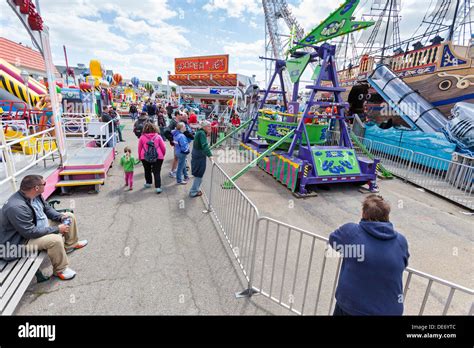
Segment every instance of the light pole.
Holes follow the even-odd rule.
[[[171,72],[169,71],[167,71],[168,76],[167,81],[167,95],[168,103],[172,102],[171,101],[170,92],[169,80]]]
[[[29,93],[28,83],[29,79],[29,74],[26,70],[22,70],[20,74],[22,77],[24,83],[26,87],[26,93],[27,103],[30,109],[31,107]]]

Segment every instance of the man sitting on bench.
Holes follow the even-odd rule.
[[[69,280],[75,277],[76,272],[69,268],[69,262],[66,254],[87,245],[87,240],[78,241],[76,217],[71,213],[59,213],[45,202],[42,196],[46,183],[41,175],[28,175],[22,180],[19,191],[12,195],[4,205],[0,212],[0,244],[21,245],[25,244],[33,249],[40,250],[46,250],[53,266],[53,274],[62,280]]]

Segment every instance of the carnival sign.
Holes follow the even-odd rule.
[[[175,74],[200,74],[223,73],[228,73],[229,59],[229,55],[218,55],[216,56],[204,56],[200,57],[178,58],[175,59]]]

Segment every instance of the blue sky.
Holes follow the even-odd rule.
[[[53,56],[55,64],[64,64],[63,45],[67,46],[69,62],[72,66],[80,63],[88,64],[91,59],[99,59],[107,69],[112,69],[127,78],[137,76],[142,79],[155,80],[159,75],[166,81],[166,70],[175,71],[173,58],[180,57],[226,53],[230,55],[230,72],[248,75],[256,74],[259,81],[264,80],[264,66],[257,57],[264,54],[264,16],[260,0],[106,0],[99,1],[87,0],[40,0],[41,11],[46,24],[50,27]],[[316,25],[338,6],[339,2],[307,0],[289,0],[290,7],[301,24],[307,29]],[[0,1],[0,35],[14,41],[31,44],[26,32],[5,1]],[[416,22],[420,20],[423,14],[416,10],[415,3],[427,6],[432,0],[404,0],[405,20],[402,31],[409,32]],[[368,1],[362,0],[361,5]]]

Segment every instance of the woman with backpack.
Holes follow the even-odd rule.
[[[164,142],[160,135],[159,135],[157,126],[152,123],[146,123],[144,126],[142,135],[139,139],[138,147],[139,159],[142,161],[144,169],[146,182],[144,186],[146,188],[150,188],[153,180],[152,175],[154,178],[156,193],[158,194],[162,192],[161,185],[161,169],[166,152],[166,147]]]

